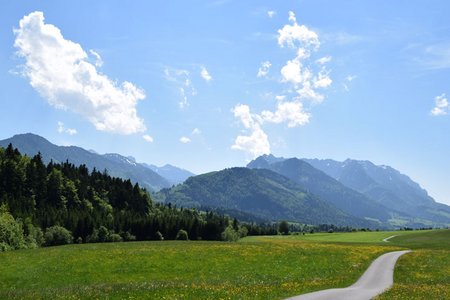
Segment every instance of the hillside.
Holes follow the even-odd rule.
[[[131,159],[117,154],[108,154],[102,155],[74,146],[58,146],[51,143],[45,138],[29,133],[16,135],[11,138],[0,141],[0,147],[7,147],[10,143],[22,153],[30,157],[36,155],[39,151],[45,164],[52,160],[58,163],[64,162],[67,160],[71,163],[77,166],[84,164],[90,170],[96,169],[100,171],[106,170],[111,176],[118,177],[125,179],[129,179],[134,183],[138,182],[141,186],[151,190],[156,190],[173,185],[168,180],[145,166],[137,163]]]
[[[265,170],[242,168],[233,168],[191,177],[182,184],[170,189],[164,189],[159,192],[157,197],[166,203],[186,207],[209,207],[240,210],[267,220],[286,220],[312,224],[326,223],[339,225],[360,226],[373,226],[373,223],[352,216],[338,209],[306,191],[300,186],[286,177],[269,170]]]
[[[351,189],[319,170],[315,168],[308,163],[297,158],[283,159],[274,159],[268,156],[261,156],[248,164],[248,168],[268,169],[283,175],[302,186],[306,190],[319,197],[323,200],[329,203],[347,213],[362,218],[378,219],[381,223],[386,223],[390,217],[390,210],[368,198],[362,194]]]

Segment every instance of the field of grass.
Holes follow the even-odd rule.
[[[278,239],[291,239],[311,241],[319,242],[336,243],[365,243],[385,245],[387,244],[382,240],[392,236],[414,235],[418,233],[418,231],[375,231],[373,232],[354,232],[346,233],[348,232],[338,233],[318,233],[302,235],[278,236],[272,236],[267,238]],[[257,240],[260,238],[256,237],[248,237],[246,240],[256,239]],[[430,232],[428,231],[419,231],[422,232]]]
[[[390,240],[392,244],[413,249],[413,252],[401,257],[397,263],[394,275],[394,287],[377,299],[383,300],[392,299],[450,299],[450,230],[437,230],[429,232],[422,232],[412,235],[399,236]]]
[[[435,231],[405,232],[371,232],[319,234],[279,237],[248,237],[236,243],[216,242],[171,241],[73,245],[0,253],[0,299],[216,299],[279,299],[321,289],[350,286],[365,270],[373,259],[385,252],[411,247],[415,251],[401,257],[396,268],[394,287],[379,299],[450,299],[450,230]],[[393,235],[398,235],[386,243],[382,239]]]
[[[163,299],[279,299],[315,290],[351,284],[361,275],[375,257],[394,248],[368,245],[332,245],[299,240],[260,238],[236,243],[214,242],[146,242],[75,245],[0,253],[0,299],[95,299],[133,299],[140,298]]]

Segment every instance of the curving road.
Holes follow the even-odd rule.
[[[407,250],[405,251],[397,251],[386,253],[375,259],[369,267],[356,283],[346,288],[331,289],[319,291],[288,298],[287,300],[347,300],[368,300],[373,298],[388,289],[393,285],[393,273],[396,262],[400,256],[411,251]]]

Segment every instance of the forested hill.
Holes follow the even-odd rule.
[[[69,232],[76,242],[90,242],[127,239],[131,240],[165,239],[174,239],[181,228],[185,230],[191,239],[203,239],[216,240],[221,239],[221,234],[229,224],[229,218],[210,213],[202,213],[196,210],[178,209],[153,202],[148,193],[137,184],[133,185],[130,181],[112,177],[95,169],[90,173],[85,165],[77,166],[67,162],[59,164],[51,163],[45,166],[39,154],[32,157],[22,156],[18,150],[9,145],[6,149],[0,147],[0,230],[0,251],[11,246],[10,238],[3,236],[4,230],[14,232],[13,227],[23,231],[29,243],[38,245],[43,242],[43,233],[53,232],[54,226],[58,226],[55,235]],[[18,227],[13,224],[14,219],[20,221]],[[52,241],[44,240],[49,246]]]

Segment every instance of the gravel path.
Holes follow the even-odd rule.
[[[288,300],[327,300],[331,299],[336,300],[368,300],[380,294],[391,287],[393,284],[393,273],[396,262],[401,255],[410,252],[410,250],[405,251],[397,251],[386,253],[375,259],[369,267],[356,283],[347,288],[331,289],[319,291],[297,296],[287,299]]]

